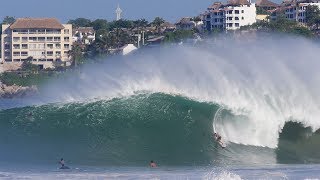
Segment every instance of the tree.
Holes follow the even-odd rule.
[[[318,6],[313,5],[309,5],[308,7],[307,5],[306,14],[306,22],[308,26],[312,29],[316,28],[317,30],[319,29],[320,19],[320,10]]]
[[[128,29],[133,28],[133,21],[121,19],[117,21],[111,21],[113,22],[109,23],[109,31],[111,31],[118,28],[126,28]]]
[[[259,15],[266,15],[270,14],[270,13],[266,11],[266,10],[261,7],[257,7],[256,10],[256,14]]]
[[[38,72],[39,68],[40,67],[34,64],[32,64],[33,57],[29,56],[28,58],[24,60],[21,66],[21,70],[31,72]]]
[[[107,20],[101,19],[96,19],[96,20],[91,23],[91,24],[95,31],[97,31],[103,29],[103,30],[106,29],[104,30],[108,29],[108,24]]]
[[[154,25],[155,26],[158,33],[159,35],[160,33],[160,29],[161,25],[165,22],[165,20],[159,17],[156,17],[152,23],[152,25]]]
[[[3,20],[2,24],[11,24],[15,22],[17,20],[15,18],[10,16],[6,16]]]
[[[74,20],[70,20],[69,19],[68,24],[71,24],[75,27],[90,27],[91,25],[91,20],[84,18],[78,18]]]
[[[133,20],[134,27],[139,28],[144,28],[148,26],[149,22],[147,20],[143,19],[139,19],[134,21]]]
[[[192,30],[175,30],[177,31],[167,33],[165,37],[164,42],[168,42],[173,43],[173,42],[177,43],[183,41],[185,39],[192,38],[194,35],[194,31]]]
[[[78,44],[74,44],[72,48],[73,49],[68,52],[69,57],[71,57],[72,63],[73,66],[76,67],[79,65],[77,64],[82,64],[84,62],[84,58],[81,45]]]
[[[196,22],[198,22],[202,21],[200,17],[198,16],[194,17],[191,19]]]

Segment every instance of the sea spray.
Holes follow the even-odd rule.
[[[279,134],[287,121],[297,121],[306,126],[311,126],[314,131],[320,128],[320,123],[317,119],[320,115],[319,106],[320,100],[318,94],[320,81],[318,68],[320,64],[318,58],[319,46],[305,39],[289,38],[282,37],[277,39],[273,38],[263,38],[252,41],[239,42],[230,39],[216,40],[214,44],[210,43],[197,47],[189,47],[183,46],[146,51],[124,58],[115,58],[108,60],[101,64],[94,64],[83,67],[80,72],[69,78],[54,82],[42,89],[42,94],[32,100],[30,104],[64,103],[77,102],[90,102],[100,100],[131,96],[137,94],[150,94],[159,92],[174,95],[178,95],[198,101],[218,104],[224,107],[234,114],[233,120],[226,120],[222,136],[226,141],[239,144],[277,148]]]

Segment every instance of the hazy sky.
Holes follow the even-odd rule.
[[[162,17],[172,22],[176,22],[180,17],[187,16],[194,16],[199,14],[206,10],[207,7],[216,0],[0,0],[0,16],[1,20],[7,15],[17,17],[56,17],[64,23],[71,19],[78,17],[83,17],[91,19],[102,18],[110,20],[115,20],[115,10],[118,2],[123,11],[123,17],[126,19],[132,19],[145,18],[150,20],[157,16]]]

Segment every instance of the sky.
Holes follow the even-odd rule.
[[[17,18],[22,17],[55,17],[59,19],[61,23],[65,23],[69,20],[81,17],[92,19],[102,18],[110,21],[115,19],[115,12],[118,2],[123,12],[123,19],[137,19],[144,18],[150,21],[159,16],[173,23],[177,22],[182,17],[192,17],[198,15],[206,10],[207,7],[212,4],[215,0],[0,0],[0,17],[1,21],[5,16],[12,16]]]

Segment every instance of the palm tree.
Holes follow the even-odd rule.
[[[68,53],[68,56],[71,57],[72,63],[73,66],[76,67],[77,67],[78,64],[82,64],[83,62],[83,58],[84,58],[81,45],[79,44],[74,44],[72,48]]]
[[[152,23],[156,28],[158,34],[160,34],[160,29],[161,25],[165,22],[165,20],[159,17],[156,17]]]

